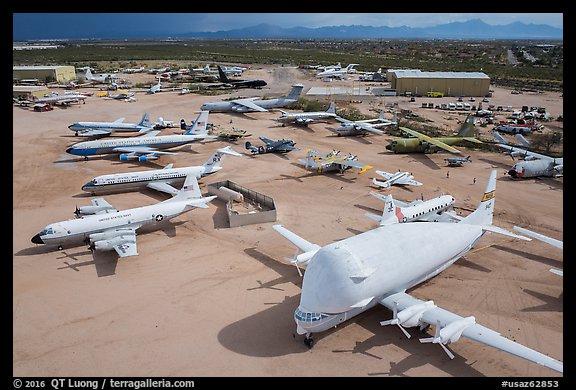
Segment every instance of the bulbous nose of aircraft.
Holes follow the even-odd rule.
[[[41,238],[39,233],[32,237],[31,242],[37,244],[44,244],[44,243]]]

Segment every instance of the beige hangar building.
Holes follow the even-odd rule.
[[[397,95],[407,94],[406,92],[416,95],[426,96],[428,92],[440,92],[447,96],[470,96],[479,97],[489,95],[490,79],[485,73],[479,72],[425,72],[418,70],[410,69],[408,70],[392,70],[387,73],[387,77],[391,84],[391,88],[396,90]]]
[[[65,83],[77,79],[75,68],[74,66],[13,66],[13,80],[33,79],[37,79],[42,82],[47,81],[55,81],[61,83]]]

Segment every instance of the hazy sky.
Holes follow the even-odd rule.
[[[47,38],[64,38],[72,32],[76,34],[81,33],[87,37],[95,37],[106,32],[115,34],[144,32],[173,34],[189,32],[227,30],[251,26],[263,23],[273,24],[282,27],[293,27],[298,26],[317,27],[337,25],[357,25],[397,27],[403,25],[413,27],[426,27],[453,22],[461,22],[473,19],[480,19],[490,25],[508,24],[518,21],[525,23],[544,24],[563,29],[563,13],[557,13],[253,13],[111,13],[107,14],[91,13],[13,13],[13,35],[15,39],[26,39],[40,34]]]

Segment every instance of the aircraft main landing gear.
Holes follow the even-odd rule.
[[[62,245],[58,245],[57,249],[60,251],[64,250],[63,249],[63,246]]]

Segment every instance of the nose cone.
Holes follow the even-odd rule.
[[[89,183],[84,184],[81,189],[84,191],[89,192],[91,192],[93,190],[94,186],[92,182],[87,182]]]
[[[68,126],[69,129],[74,131],[79,130],[78,125],[79,124],[75,123]]]
[[[32,237],[31,242],[37,244],[44,244],[44,243],[41,238],[39,233]]]
[[[385,148],[388,150],[392,151],[393,149],[393,148],[392,144],[388,144]]]

